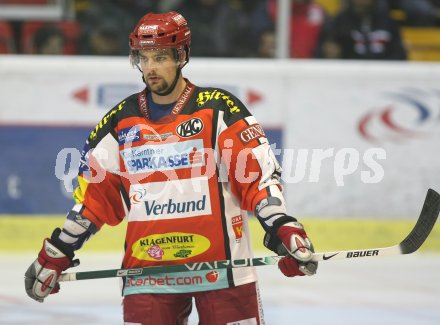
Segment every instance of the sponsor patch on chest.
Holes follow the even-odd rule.
[[[124,149],[120,151],[127,170],[129,174],[133,174],[187,168],[205,166],[203,140],[199,139],[185,141],[162,144],[151,144]]]
[[[131,206],[131,210],[129,216],[129,221],[142,221],[187,218],[212,214],[209,186],[207,177],[199,177],[199,178],[176,180],[164,182],[155,182],[133,185],[130,190]]]
[[[257,139],[261,137],[265,137],[265,134],[263,128],[258,124],[254,124],[247,127],[247,128],[243,130],[238,133],[237,134],[243,144],[246,144],[255,139]]]
[[[196,256],[201,254],[208,250],[211,244],[208,238],[198,234],[189,233],[171,232],[173,233],[154,234],[141,238],[132,245],[132,255],[138,259],[152,261],[173,261],[180,260]]]
[[[200,133],[203,129],[204,125],[201,119],[199,118],[190,118],[192,119],[183,122],[178,125],[176,129],[177,134],[181,137],[186,138],[194,136]]]

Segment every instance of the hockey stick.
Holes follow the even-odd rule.
[[[359,250],[344,251],[320,253],[315,253],[313,257],[314,261],[328,260],[330,259],[337,260],[360,257],[389,256],[406,254],[410,254],[418,250],[425,241],[429,235],[437,220],[440,210],[440,195],[432,189],[428,189],[424,203],[419,217],[414,227],[407,237],[399,244],[390,247]]]
[[[437,220],[440,210],[440,195],[435,191],[429,188],[424,202],[421,213],[416,224],[408,236],[399,244],[393,246],[382,248],[376,248],[361,250],[339,251],[319,253],[314,253],[312,260],[316,261],[337,260],[364,257],[391,256],[413,253],[422,245],[430,233]],[[199,262],[183,264],[126,269],[114,269],[84,272],[74,272],[61,274],[59,281],[71,281],[103,278],[133,276],[143,276],[161,273],[170,273],[190,271],[196,271],[245,267],[254,266],[275,265],[283,256],[268,256],[263,257],[229,260],[224,260],[208,262]]]

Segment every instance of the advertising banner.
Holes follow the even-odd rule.
[[[194,84],[228,90],[238,97],[262,125],[283,168],[283,180],[289,212],[294,215],[333,216],[403,217],[417,215],[427,188],[440,189],[440,91],[440,64],[385,62],[302,61],[192,59],[183,74]],[[17,213],[66,213],[74,203],[71,197],[72,180],[77,172],[79,154],[89,133],[106,113],[130,94],[138,92],[144,88],[139,70],[131,67],[127,58],[77,57],[50,57],[2,56],[0,60],[0,90],[2,101],[0,113],[0,144],[2,148],[0,167],[0,214]]]

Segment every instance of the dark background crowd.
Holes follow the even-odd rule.
[[[36,5],[42,8],[59,4],[64,5],[64,14],[58,19],[43,20],[24,15],[19,18],[0,14],[0,54],[26,54],[57,55],[61,54],[84,55],[117,55],[126,56],[128,52],[128,35],[141,17],[148,12],[179,11],[188,20],[192,33],[191,56],[198,57],[271,58],[276,56],[278,0],[94,0],[20,0],[0,0],[0,11],[13,7],[26,9]],[[440,0],[291,0],[290,26],[290,58],[364,59],[391,60],[440,60]]]

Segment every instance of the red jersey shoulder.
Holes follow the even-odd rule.
[[[104,137],[110,132],[116,139],[115,131],[114,131],[120,121],[125,118],[134,115],[138,114],[136,109],[137,107],[137,94],[134,94],[126,98],[109,110],[97,124],[90,134],[88,139],[92,147],[100,141]]]
[[[234,95],[228,91],[220,88],[205,87],[207,88],[197,87],[195,94],[195,100],[196,104],[199,109],[208,108],[221,111],[224,113],[223,118],[228,126],[234,123],[239,120],[251,115],[245,105]]]

